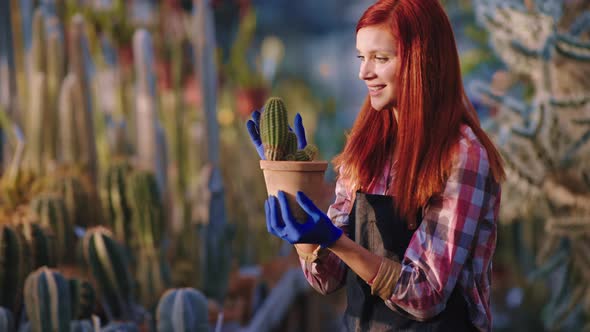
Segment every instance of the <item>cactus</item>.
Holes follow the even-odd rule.
[[[131,244],[132,229],[131,216],[131,208],[126,195],[126,179],[131,172],[131,167],[129,163],[125,162],[118,162],[109,166],[105,178],[105,182],[102,191],[103,200],[107,216],[106,220],[110,229],[112,230],[117,240],[122,242],[127,245]]]
[[[129,203],[132,209],[132,228],[135,233],[130,247],[135,250],[139,247],[148,248],[158,248],[161,243],[162,235],[165,231],[165,227],[163,211],[163,204],[154,175],[150,171],[135,171],[130,175],[127,183],[126,196]]]
[[[154,172],[160,192],[165,193],[167,184],[166,173],[166,143],[158,117],[156,86],[156,78],[153,71],[154,65],[154,54],[151,35],[148,31],[143,29],[135,32],[133,39],[133,47],[135,58],[137,80],[136,93],[136,116],[137,156],[140,167]]]
[[[288,156],[297,152],[297,137],[295,133],[289,130],[287,138],[287,142],[285,150],[285,155]]]
[[[79,140],[81,149],[77,160],[88,174],[93,185],[97,185],[98,167],[98,162],[96,142],[94,131],[94,124],[89,72],[89,67],[91,66],[88,47],[88,42],[85,31],[85,24],[84,19],[80,14],[76,14],[72,19],[70,28],[69,49],[69,75],[74,75],[77,79],[80,90],[79,95],[81,102],[82,108],[74,109],[75,115],[75,123],[78,128],[76,132],[81,135],[75,138]]]
[[[56,332],[69,332],[71,319],[71,306],[68,281],[58,272],[51,270],[46,267],[42,267],[29,275],[25,282],[24,296],[27,315],[31,324],[31,332],[38,332],[49,331]]]
[[[70,332],[95,332],[94,328],[90,320],[72,320],[70,324]]]
[[[288,128],[287,111],[284,103],[282,99],[275,97],[271,97],[266,103],[261,117],[260,128],[261,138],[264,148],[266,160],[281,160],[286,156],[286,152],[288,136]]]
[[[73,73],[69,73],[64,80],[62,84],[59,99],[59,121],[60,125],[59,136],[59,154],[61,162],[69,164],[75,164],[82,154],[82,141],[79,123],[80,110],[84,109],[84,101],[79,78]]]
[[[10,310],[6,309],[7,308],[0,307],[0,331],[5,331],[9,332],[15,330],[15,325],[14,318]]]
[[[140,331],[138,327],[135,323],[129,322],[114,322],[110,323],[101,329],[101,332],[138,332]]]
[[[140,248],[137,260],[136,276],[138,284],[138,292],[140,303],[151,311],[156,305],[159,298],[165,290],[169,287],[171,282],[170,273],[170,269],[166,261],[158,251],[152,248]]]
[[[51,228],[55,236],[56,251],[58,264],[73,261],[74,245],[76,239],[75,237],[73,224],[70,219],[64,200],[60,196],[53,194],[43,194],[36,197],[31,203],[31,209],[39,215],[39,223],[44,226]]]
[[[100,294],[103,305],[109,319],[126,319],[131,317],[132,297],[132,279],[128,267],[128,263],[121,246],[112,238],[112,234],[108,229],[101,227],[88,229],[83,239],[82,248],[84,259],[97,286]]]
[[[33,270],[43,266],[54,267],[57,265],[57,259],[55,237],[54,232],[46,226],[43,226],[35,222],[22,222],[17,225],[17,228],[22,235],[26,242],[27,246],[26,254],[28,258],[27,261],[30,262],[29,270]]]
[[[206,297],[198,290],[191,288],[181,288],[177,289],[170,289],[163,294],[158,304],[157,311],[157,332],[205,332],[209,331],[208,318],[208,302]]]
[[[96,296],[94,289],[90,283],[84,280],[73,278],[68,280],[70,289],[70,293],[72,306],[72,319],[80,319],[89,318],[91,315],[95,306]]]
[[[0,225],[0,306],[7,308],[16,313],[21,302],[20,293],[25,276],[28,272],[25,265],[26,259],[25,253],[26,245],[20,235],[14,227],[9,225]]]
[[[70,175],[59,178],[54,184],[53,188],[63,199],[71,224],[85,227],[94,226],[98,224],[96,213],[92,213],[96,204],[92,204],[90,195],[79,177]]]
[[[315,159],[318,153],[318,148],[314,145],[312,144],[308,144],[304,149],[296,151],[296,152],[292,154],[287,156],[286,160],[293,161],[311,161]]]

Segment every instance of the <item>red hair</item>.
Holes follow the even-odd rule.
[[[461,77],[459,59],[452,29],[447,16],[437,0],[379,0],[367,9],[357,24],[356,31],[369,26],[381,26],[386,28],[396,40],[400,67],[397,79],[397,102],[398,118],[396,122],[393,109],[373,110],[367,97],[348,137],[343,152],[334,158],[333,163],[343,177],[350,179],[354,189],[367,190],[373,179],[380,176],[388,160],[395,154],[397,161],[395,186],[389,189],[395,198],[401,216],[414,219],[419,208],[425,206],[431,196],[442,191],[450,171],[462,124],[469,125],[487,152],[491,172],[496,182],[501,182],[505,176],[501,157],[490,139],[480,126],[477,115],[464,90]]]

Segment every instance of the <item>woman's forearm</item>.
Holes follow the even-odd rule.
[[[370,282],[376,276],[383,258],[370,252],[365,248],[359,245],[343,234],[333,245],[327,248],[335,254],[353,271],[366,282]]]

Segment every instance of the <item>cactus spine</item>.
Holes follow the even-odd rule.
[[[208,320],[208,302],[206,297],[198,290],[191,288],[181,288],[177,289],[170,289],[163,294],[159,302],[157,309],[157,332],[205,332],[209,331]]]
[[[116,319],[126,319],[131,317],[132,293],[132,279],[128,267],[128,263],[121,247],[113,238],[109,230],[98,226],[87,231],[83,239],[83,251],[84,259],[99,289],[99,293],[106,310],[109,320]]]
[[[31,324],[31,332],[43,332],[47,331],[56,332],[69,332],[71,319],[71,307],[68,281],[58,272],[50,270],[46,267],[42,267],[29,275],[26,280],[24,292],[27,315]]]
[[[288,136],[288,128],[287,111],[284,103],[282,99],[275,97],[271,97],[265,104],[260,123],[261,138],[264,148],[266,160],[282,160],[286,155]]]
[[[73,261],[73,257],[75,238],[73,223],[71,221],[64,201],[60,196],[53,194],[44,194],[35,198],[31,204],[32,210],[38,214],[40,224],[51,228],[55,236],[56,251],[58,264]]]

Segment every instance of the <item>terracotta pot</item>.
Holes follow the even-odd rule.
[[[268,194],[277,196],[278,190],[284,191],[287,196],[291,212],[298,220],[303,221],[309,217],[300,207],[295,198],[297,191],[301,191],[306,195],[324,212],[326,212],[328,205],[325,195],[324,188],[324,174],[328,163],[325,161],[312,161],[308,162],[296,161],[276,161],[260,160],[260,166],[263,171]]]

